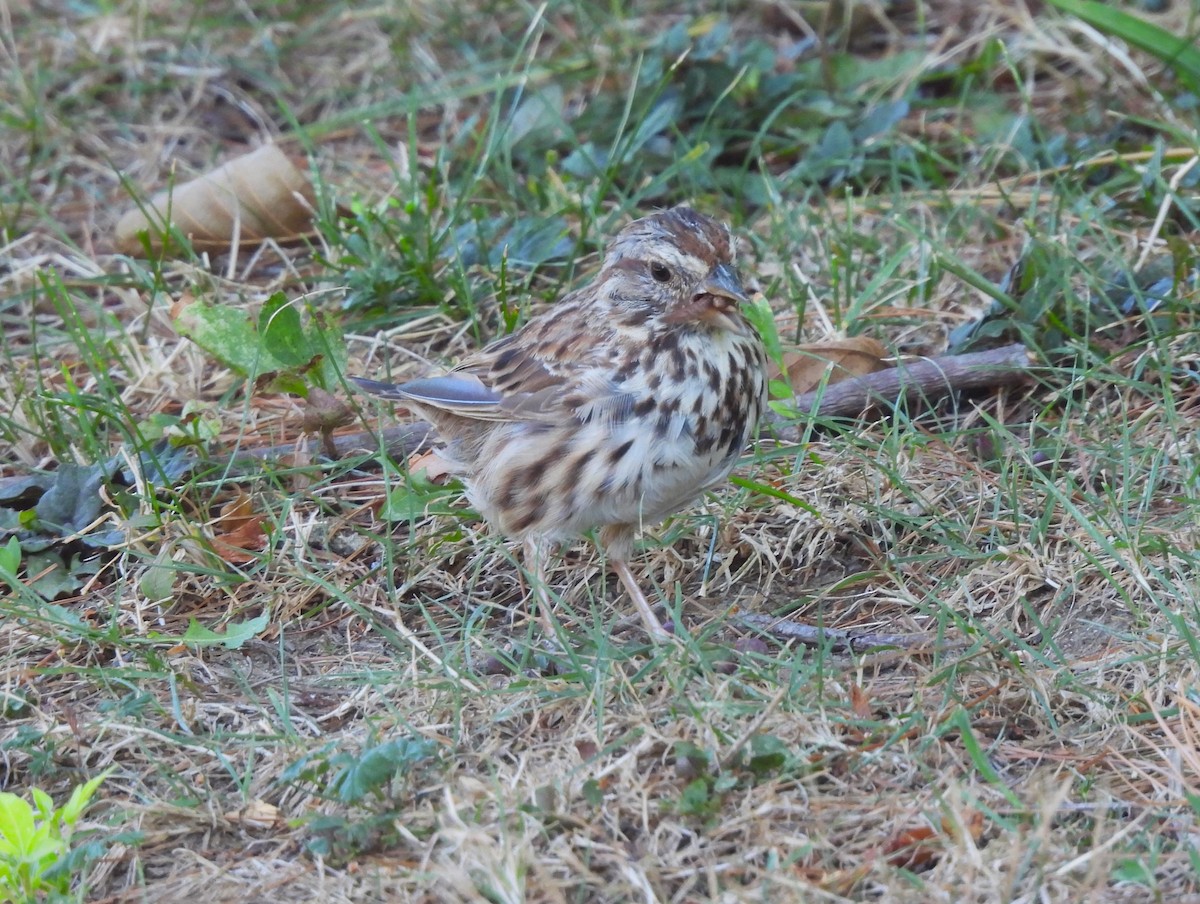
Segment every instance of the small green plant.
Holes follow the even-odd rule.
[[[22,550],[18,540],[15,536],[9,538],[8,542],[0,548],[0,580],[12,586],[17,586],[18,582],[17,575],[19,571],[22,557]]]
[[[55,808],[50,795],[38,788],[31,788],[32,805],[22,797],[9,792],[0,792],[0,902],[23,902],[36,900],[42,894],[68,894],[73,876],[79,870],[71,868],[71,838],[74,827],[99,786],[109,774],[109,770],[74,789],[69,800],[60,808]]]
[[[345,351],[340,329],[318,313],[306,325],[297,306],[280,291],[267,298],[256,319],[239,307],[196,299],[182,308],[174,323],[179,331],[236,372],[264,386],[270,391],[287,391],[305,397],[311,385],[330,391],[338,385],[339,374],[345,368]]]

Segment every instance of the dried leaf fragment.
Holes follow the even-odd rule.
[[[888,841],[882,850],[890,865],[910,869],[924,869],[934,864],[952,841],[964,835],[969,836],[975,844],[981,839],[984,827],[984,818],[982,812],[970,808],[965,814],[964,824],[959,826],[957,822],[945,817],[941,821],[940,826],[936,828],[928,824],[915,826],[900,831]]]
[[[889,366],[883,360],[887,355],[886,349],[877,340],[861,336],[848,339],[801,345],[784,353],[783,359],[786,370],[786,379],[796,394],[811,392],[824,382],[831,384],[883,370]],[[783,376],[773,367],[769,377],[773,379]]]
[[[230,564],[245,564],[258,559],[257,552],[265,548],[268,538],[263,526],[265,515],[255,511],[251,497],[243,492],[222,507],[214,527],[213,550]]]
[[[862,720],[869,720],[872,716],[872,710],[870,696],[863,688],[856,683],[850,685],[850,699],[852,711],[856,718]]]
[[[252,246],[270,238],[283,242],[293,241],[311,234],[315,196],[309,179],[276,145],[265,145],[193,180],[157,193],[143,206],[125,212],[115,227],[115,243],[120,252],[133,255],[144,250],[139,234],[146,233],[151,251],[161,251],[167,242],[168,221],[189,238],[197,251],[224,251],[236,244]]]
[[[225,817],[231,822],[249,829],[265,830],[283,826],[283,815],[278,807],[259,799],[254,799],[241,809],[225,813]]]
[[[446,478],[454,472],[450,463],[437,452],[436,448],[412,456],[409,460],[408,467],[410,473],[416,473],[423,470],[427,478],[435,484],[442,484],[446,482]]]

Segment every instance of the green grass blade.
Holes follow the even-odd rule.
[[[1108,5],[1090,0],[1049,0],[1054,6],[1079,18],[1105,33],[1118,38],[1150,54],[1174,70],[1180,80],[1192,93],[1200,93],[1200,49],[1195,36],[1176,36],[1152,23]]]

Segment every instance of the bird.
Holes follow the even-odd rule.
[[[735,242],[726,225],[687,206],[675,206],[632,221],[611,238],[596,276],[509,334],[466,356],[446,374],[395,384],[353,376],[352,381],[364,392],[401,403],[433,426],[444,446],[437,451],[452,474],[461,477],[469,503],[502,535],[523,541],[527,569],[532,558],[540,604],[549,607],[543,568],[545,548],[598,528],[598,541],[653,639],[672,635],[656,616],[629,565],[639,530],[661,522],[725,481],[754,435],[767,400],[766,356],[762,340],[741,309],[748,299],[735,266]]]

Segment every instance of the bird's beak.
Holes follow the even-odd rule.
[[[665,322],[671,324],[699,322],[722,325],[726,328],[736,327],[736,322],[729,318],[739,304],[747,302],[748,298],[733,267],[725,262],[717,265],[697,287],[692,298],[670,308],[664,315]]]
[[[748,298],[734,269],[728,264],[722,263],[717,265],[700,285],[697,291],[697,295],[706,294],[728,299],[736,303],[745,303]]]

